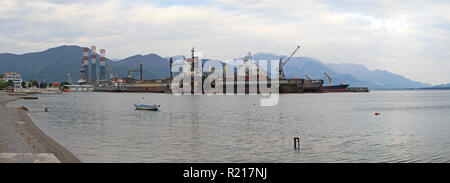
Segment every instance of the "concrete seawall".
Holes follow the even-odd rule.
[[[81,161],[66,149],[44,133],[35,125],[28,115],[26,110],[4,106],[9,102],[20,99],[20,98],[14,96],[10,96],[6,93],[0,91],[0,163],[33,163],[37,162],[44,163],[56,163],[60,162],[65,163],[80,163]]]

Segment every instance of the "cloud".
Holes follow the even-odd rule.
[[[63,44],[75,44],[83,46],[96,45],[107,50],[107,56],[114,58],[121,58],[135,54],[157,53],[166,56],[188,54],[191,47],[195,46],[207,58],[226,59],[244,56],[248,52],[269,52],[288,55],[298,43],[302,45],[299,55],[317,58],[325,62],[349,62],[363,64],[372,69],[380,68],[404,75],[412,79],[435,84],[439,83],[450,82],[450,41],[450,12],[450,4],[446,1],[377,1],[367,0],[363,1],[345,0],[336,1],[316,0],[304,0],[300,1],[284,0],[277,1],[269,0],[215,0],[190,2],[173,0],[169,1],[87,1],[42,1],[5,0],[0,2],[0,52],[22,53],[41,50]]]

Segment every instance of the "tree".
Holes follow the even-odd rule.
[[[7,82],[1,81],[0,82],[0,89],[6,88],[8,84]]]
[[[33,86],[39,87],[39,83],[35,80],[34,79],[30,79],[29,81],[30,85],[29,83],[30,87]]]
[[[26,83],[25,83],[23,80],[21,84],[22,88],[25,88]],[[13,85],[14,85],[14,84],[13,83]]]
[[[41,80],[40,87],[41,88],[47,88],[48,84],[47,82],[42,82]]]

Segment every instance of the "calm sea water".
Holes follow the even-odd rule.
[[[177,97],[167,94],[133,93],[67,93],[55,95],[39,95],[39,100],[21,100],[8,104],[14,106],[24,105],[29,108],[31,117],[42,130],[72,152],[84,162],[450,162],[450,90],[434,91],[374,91],[370,93],[289,94],[280,95],[279,105],[272,107],[258,107],[260,96],[183,96]],[[136,103],[153,104],[161,105],[160,112],[136,111],[132,105]],[[296,136],[300,137],[301,147],[299,151],[294,150],[292,138]],[[49,112],[44,112],[44,107],[48,107]],[[373,112],[382,112],[378,117]]]

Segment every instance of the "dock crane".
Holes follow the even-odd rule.
[[[307,80],[311,80],[309,81],[313,80],[309,75],[305,74],[305,77],[309,79]]]
[[[332,79],[330,75],[326,72],[324,72],[324,73],[328,79],[329,80],[329,84],[331,87],[332,83]]]
[[[251,57],[251,53],[249,52],[248,51],[248,55],[244,57],[244,64],[247,64]]]
[[[283,68],[289,61],[295,53],[299,50],[300,46],[297,46],[297,47],[292,53],[286,60],[284,63],[282,60],[284,58],[280,58],[279,67],[279,75],[280,79],[285,79],[285,76]]]

